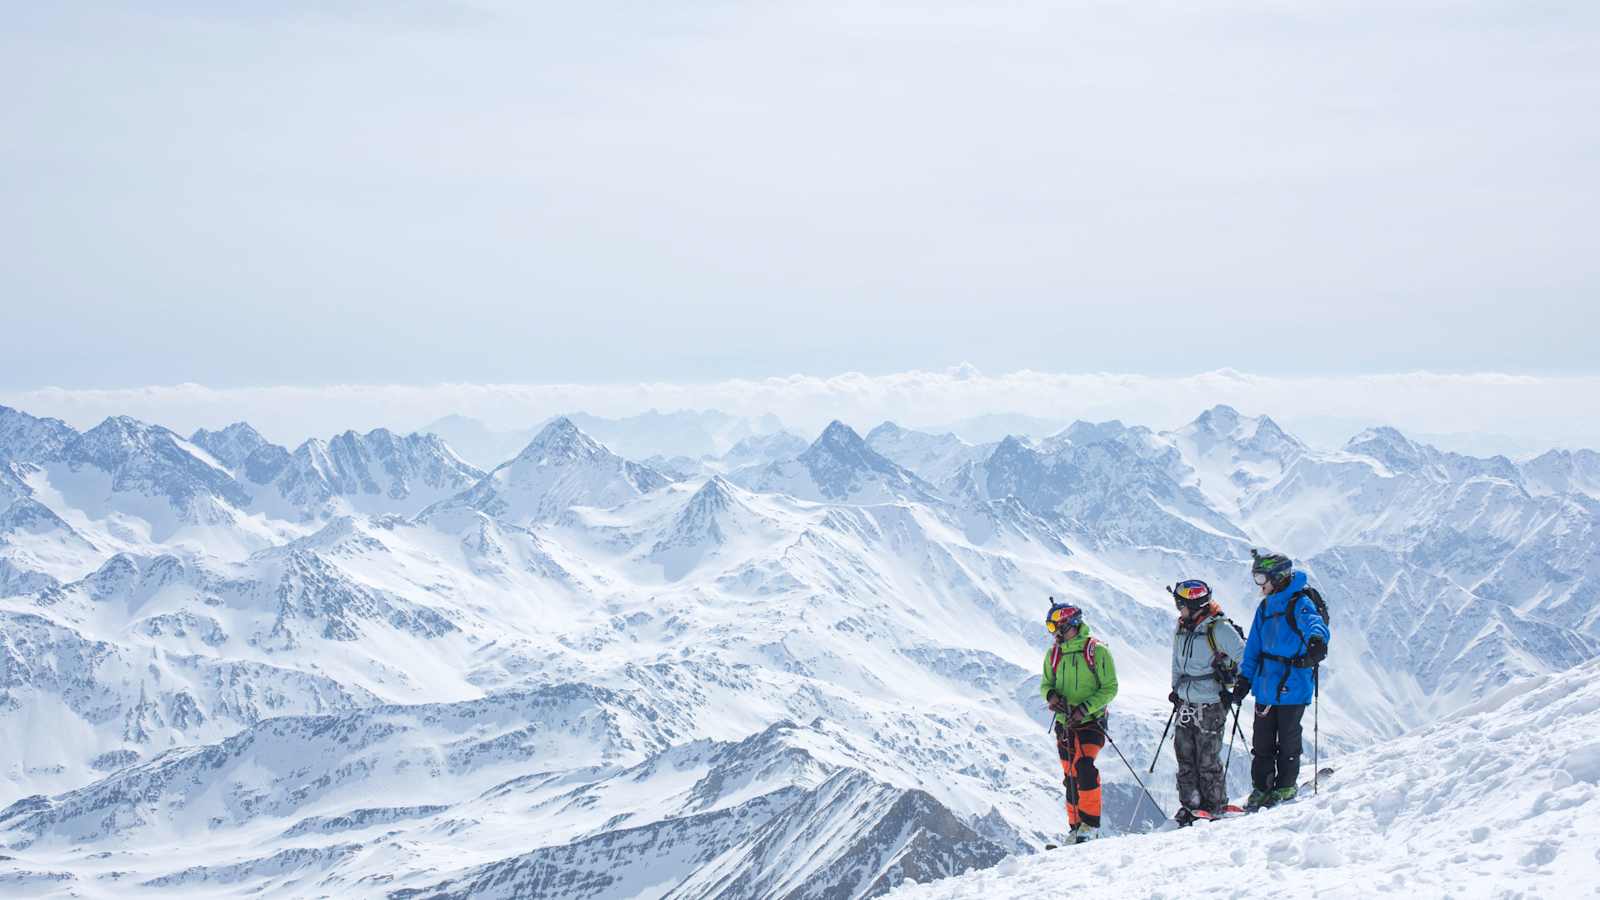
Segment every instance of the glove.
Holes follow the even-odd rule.
[[[1070,706],[1061,695],[1051,690],[1047,695],[1047,705],[1053,711],[1058,713],[1065,714],[1070,711]]]
[[[1231,697],[1233,704],[1240,705],[1250,695],[1251,685],[1249,681],[1241,677],[1236,683],[1233,691]]]
[[[1314,635],[1308,640],[1306,653],[1295,661],[1295,666],[1301,668],[1313,668],[1327,657],[1327,646],[1325,641],[1319,636]]]
[[[1180,705],[1183,702],[1175,690],[1170,692],[1168,698],[1169,702],[1175,707]]]
[[[1069,723],[1074,726],[1081,724],[1087,716],[1087,710],[1085,706],[1080,705],[1071,707],[1068,715]]]

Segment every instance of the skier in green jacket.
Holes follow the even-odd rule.
[[[1057,603],[1052,599],[1045,623],[1056,641],[1045,657],[1040,691],[1050,709],[1055,712],[1054,730],[1067,793],[1068,843],[1080,843],[1098,837],[1102,810],[1100,779],[1094,760],[1106,742],[1107,708],[1118,691],[1115,667],[1109,647],[1092,636],[1079,607]]]

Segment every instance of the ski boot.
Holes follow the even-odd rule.
[[[1245,810],[1252,813],[1271,806],[1275,801],[1271,800],[1273,791],[1253,790],[1246,801],[1244,805]]]
[[[1293,785],[1278,788],[1271,792],[1272,802],[1272,806],[1295,799],[1298,793],[1297,788]]]
[[[1172,817],[1179,827],[1186,827],[1192,824],[1195,819],[1194,813],[1187,807],[1180,807]]]
[[[1080,824],[1073,834],[1071,842],[1075,844],[1082,844],[1099,837],[1099,828]]]

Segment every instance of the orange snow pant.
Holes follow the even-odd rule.
[[[1069,827],[1075,827],[1081,822],[1086,826],[1099,828],[1102,806],[1100,779],[1095,760],[1105,743],[1105,720],[1103,718],[1071,728],[1057,721],[1055,725],[1055,733],[1067,797],[1066,807]]]

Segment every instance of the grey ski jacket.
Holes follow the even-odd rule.
[[[1243,656],[1244,641],[1220,612],[1197,624],[1193,629],[1187,628],[1180,622],[1175,631],[1172,660],[1172,688],[1183,701],[1194,704],[1213,704],[1220,701],[1219,685],[1213,674],[1213,640],[1219,653],[1225,654],[1237,667]],[[1211,640],[1206,639],[1209,630]]]

